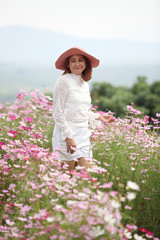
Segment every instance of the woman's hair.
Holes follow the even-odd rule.
[[[86,64],[86,68],[85,69],[82,73],[82,79],[87,82],[88,81],[92,78],[92,69],[89,59],[84,56],[83,56],[85,60]],[[71,73],[70,69],[68,65],[69,65],[69,58],[71,57],[68,57],[65,63],[65,72],[64,70],[63,75],[68,74],[66,73]]]

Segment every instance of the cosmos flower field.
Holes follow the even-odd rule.
[[[91,141],[93,149],[94,159],[90,160],[90,168],[86,171],[80,167],[69,173],[66,166],[62,167],[57,152],[52,152],[51,142],[54,123],[52,116],[52,98],[37,90],[26,92],[21,90],[13,104],[0,105],[0,240],[46,240],[50,239],[67,240],[77,239],[82,240],[124,240],[131,239],[140,240],[149,239],[158,240],[160,236],[160,141],[159,127],[160,113],[156,113],[156,118],[150,119],[132,106],[126,106],[126,115],[124,119],[118,118],[112,124],[102,124],[92,131]]]

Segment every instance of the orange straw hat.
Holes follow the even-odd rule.
[[[79,47],[73,47],[69,49],[62,54],[60,56],[55,63],[56,68],[58,69],[65,70],[65,63],[68,57],[72,56],[73,55],[80,55],[84,56],[88,58],[91,64],[92,69],[93,68],[96,68],[99,64],[100,61],[91,55],[87,53],[86,53],[84,49]]]

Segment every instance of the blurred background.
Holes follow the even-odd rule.
[[[81,46],[89,53],[100,59],[100,66],[93,70],[93,79],[89,82],[94,103],[102,96],[110,99],[118,93],[115,106],[121,99],[125,95],[124,105],[133,102],[137,105],[145,101],[145,95],[150,96],[150,102],[156,103],[156,108],[155,112],[159,111],[160,79],[160,0],[154,0],[82,0],[80,1],[70,0],[0,0],[0,103],[4,103],[7,101],[13,101],[20,90],[43,89],[48,92],[52,92],[56,80],[62,74],[61,71],[56,69],[54,64],[59,55],[69,48],[75,46]],[[106,103],[110,107],[109,100],[100,107],[106,109]],[[144,112],[150,114],[146,106],[143,106]],[[143,95],[136,100],[135,96]],[[107,89],[102,93],[99,89]],[[107,91],[112,93],[107,96]],[[104,102],[104,98],[100,100]]]

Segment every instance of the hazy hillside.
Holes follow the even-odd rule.
[[[15,92],[22,88],[26,89],[47,87],[52,89],[55,81],[62,72],[54,68],[54,62],[60,54],[67,49],[73,46],[81,46],[94,55],[99,58],[101,63],[100,67],[94,70],[93,81],[108,81],[115,85],[126,85],[130,86],[136,79],[137,75],[147,75],[149,83],[160,79],[160,43],[128,41],[115,39],[91,39],[79,38],[51,31],[19,26],[8,27],[0,28],[0,81],[1,85],[0,92],[1,99],[4,99],[4,95],[15,95]]]
[[[148,43],[136,41],[127,41],[119,39],[84,39],[71,36],[52,31],[26,27],[18,26],[14,26],[10,27],[6,27],[0,28],[0,62],[4,63],[8,62],[35,63],[52,64],[59,54],[68,48],[74,46],[82,46],[86,49],[94,54],[101,59],[102,64],[108,63],[139,64],[153,64],[160,63],[160,43],[154,43],[148,42]]]

